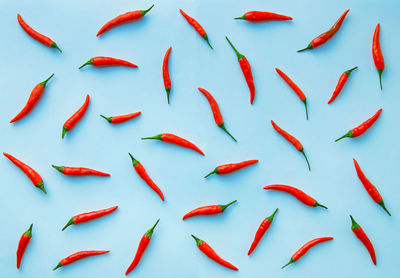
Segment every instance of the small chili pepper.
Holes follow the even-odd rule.
[[[218,166],[211,172],[204,177],[205,178],[206,178],[211,175],[214,174],[222,175],[231,173],[245,167],[253,164],[258,163],[258,160],[248,160],[246,161],[245,161],[237,163],[227,164]]]
[[[147,173],[145,169],[141,163],[137,160],[129,153],[128,153],[131,158],[133,166],[138,175],[145,181],[147,185],[157,193],[162,200],[163,201],[164,201],[164,197],[162,192],[158,186],[154,183]]]
[[[147,140],[151,139],[155,140],[159,140],[173,144],[177,145],[182,147],[191,149],[199,153],[204,156],[204,154],[197,146],[190,142],[185,139],[184,139],[173,134],[167,133],[163,133],[150,137],[140,138],[143,140]]]
[[[351,215],[350,216],[352,223],[351,229],[356,236],[363,244],[366,248],[369,253],[374,265],[376,265],[376,257],[374,248],[370,240],[364,231],[359,225],[353,218]]]
[[[278,210],[278,208],[277,208],[272,215],[264,219],[259,226],[259,227],[255,235],[254,239],[248,252],[248,256],[249,255],[253,252],[264,235],[269,228],[273,220],[275,215]]]
[[[305,244],[293,255],[288,263],[282,267],[282,269],[291,264],[295,262],[299,259],[309,251],[309,249],[318,244],[323,242],[333,240],[333,237],[323,237],[321,238],[317,238],[310,241]]]
[[[269,12],[257,11],[248,11],[250,12],[246,12],[243,16],[235,18],[233,19],[247,20],[245,21],[254,22],[275,21],[279,21],[292,20],[292,17],[287,16]]]
[[[33,224],[31,224],[28,230],[23,233],[19,241],[16,254],[17,256],[17,269],[19,269],[21,264],[22,259],[28,245],[32,237],[32,230]]]
[[[99,57],[94,57],[92,58],[77,69],[80,69],[87,65],[92,65],[96,67],[116,66],[123,66],[137,68],[138,66],[134,64],[127,61],[110,57],[109,57],[97,56]]]
[[[146,10],[138,10],[125,13],[120,15],[109,21],[104,25],[101,28],[98,32],[96,36],[100,36],[102,34],[113,28],[122,24],[128,23],[130,22],[139,20],[143,18],[145,14],[149,12],[154,6],[153,4],[151,7]]]
[[[354,159],[353,160],[356,169],[357,175],[364,187],[367,192],[374,201],[378,204],[386,211],[389,216],[391,216],[384,203],[383,199],[380,194],[378,190],[376,188],[368,179],[364,174],[359,166],[358,162]]]
[[[180,13],[183,15],[186,20],[196,31],[207,43],[210,47],[212,50],[213,48],[209,41],[207,33],[205,31],[201,25],[193,18],[188,15],[181,9],[180,8]]]
[[[125,275],[127,275],[133,270],[134,270],[139,263],[141,259],[151,240],[153,232],[155,228],[159,222],[160,219],[158,219],[152,228],[147,231],[142,237],[139,243],[139,245],[134,258],[132,262],[129,266],[125,273]]]
[[[68,226],[78,224],[84,223],[90,221],[104,216],[113,212],[118,209],[118,206],[114,206],[109,208],[96,211],[89,212],[80,214],[77,215],[72,217],[68,222],[62,229],[63,232]]]
[[[30,113],[39,101],[43,94],[47,83],[51,78],[54,74],[54,73],[44,81],[36,85],[31,92],[31,93],[25,106],[24,107],[10,122],[11,123],[18,121]]]
[[[234,51],[236,53],[239,64],[248,86],[250,91],[250,102],[252,105],[254,100],[255,94],[255,87],[252,73],[250,64],[247,59],[243,54],[239,53],[227,37],[225,37],[228,42]]]
[[[53,270],[53,271],[59,268],[85,258],[87,257],[99,255],[111,252],[109,250],[105,251],[99,250],[90,250],[88,251],[80,251],[73,254],[61,260],[58,264]]]
[[[223,131],[225,131],[236,143],[237,141],[227,130],[220,111],[218,104],[211,94],[206,90],[202,88],[198,88],[198,89],[207,99],[211,108],[215,122]]]
[[[169,73],[168,62],[169,64],[169,58],[172,48],[173,47],[169,47],[164,57],[163,61],[162,72],[164,85],[167,95],[168,105],[169,103],[169,97],[171,89],[171,81]]]
[[[4,156],[6,157],[20,169],[25,173],[32,182],[34,186],[38,188],[46,194],[48,194],[47,193],[44,187],[43,180],[39,174],[29,166],[22,162],[16,158],[8,154],[3,152]]]
[[[182,220],[184,220],[188,218],[200,215],[210,215],[219,214],[223,213],[226,208],[237,202],[237,200],[236,200],[224,205],[212,205],[200,207],[193,210],[189,212],[183,216]]]
[[[372,50],[373,59],[377,70],[379,75],[379,80],[381,89],[382,91],[382,83],[381,78],[383,71],[385,67],[384,60],[382,53],[379,39],[380,29],[380,24],[378,23],[375,29],[373,37]]]
[[[347,14],[350,10],[351,9],[347,9],[341,16],[330,29],[326,32],[320,35],[311,41],[309,45],[305,48],[297,51],[297,52],[301,52],[305,50],[312,49],[313,49],[325,43],[329,40],[337,33],[341,26]]]
[[[202,240],[201,240],[193,235],[190,235],[195,239],[196,243],[196,244],[199,250],[209,258],[219,264],[225,267],[233,270],[238,271],[238,268],[233,265],[227,261],[221,258],[207,243]]]
[[[379,109],[373,116],[364,122],[360,125],[355,128],[352,129],[346,133],[346,134],[339,138],[334,141],[336,142],[346,137],[351,137],[349,138],[357,137],[361,135],[369,129],[376,121],[379,117],[382,111],[382,109]]]
[[[54,41],[47,37],[39,33],[33,29],[26,23],[25,22],[20,15],[21,14],[17,14],[17,19],[20,25],[25,32],[31,37],[42,44],[49,47],[54,48],[62,52],[61,50]]]
[[[341,92],[349,77],[352,72],[353,71],[358,68],[357,66],[353,68],[348,70],[343,73],[342,74],[339,79],[335,89],[331,97],[328,102],[328,104],[332,103],[340,93]]]
[[[90,99],[89,95],[87,95],[84,103],[68,120],[64,123],[62,133],[62,139],[64,138],[65,134],[69,131],[82,119],[86,112],[89,105]]]
[[[105,119],[110,123],[113,124],[117,124],[125,122],[142,114],[140,113],[142,112],[134,112],[136,113],[132,113],[124,115],[118,116],[108,117],[101,115],[100,116]]]
[[[325,206],[319,203],[313,198],[297,188],[286,185],[278,184],[272,184],[274,185],[269,185],[264,187],[265,190],[273,190],[285,192],[293,196],[298,200],[304,204],[308,206],[315,207],[321,207],[327,209],[329,209]]]
[[[76,167],[58,166],[52,165],[53,169],[54,168],[65,175],[74,176],[84,176],[88,175],[97,176],[110,176],[110,174],[102,172],[87,168],[80,167]]]

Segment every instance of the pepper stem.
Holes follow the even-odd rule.
[[[218,174],[218,170],[216,167],[215,169],[204,177],[205,178],[206,178],[213,174]]]
[[[209,35],[205,34],[202,36],[203,38],[207,43],[212,50],[213,48],[210,43],[208,37],[208,36]]]
[[[382,86],[381,75],[382,77],[383,70],[378,70],[379,77],[380,87],[382,91]]]
[[[128,153],[131,159],[134,166],[135,166],[140,163],[139,162],[139,161],[134,158],[130,153]]]
[[[64,126],[63,125],[62,135],[62,139],[63,139],[65,135],[68,131],[68,129]]]
[[[388,211],[385,205],[383,200],[381,200],[381,201],[377,203],[386,211],[389,216],[391,216],[390,212]]]
[[[40,189],[40,190],[44,192],[44,194],[48,194],[47,193],[44,187],[43,182],[41,182],[35,186]]]
[[[352,72],[353,71],[359,67],[357,66],[353,68],[346,71],[344,72],[349,76]]]
[[[289,262],[280,269],[282,269],[286,267],[296,261],[292,260],[294,259],[292,257]]]
[[[235,18],[233,19],[240,20],[246,20],[246,16],[244,14],[243,16]]]
[[[191,235],[195,240],[196,241],[196,245],[198,246],[202,244],[203,242],[204,241],[200,239],[193,235]]]
[[[51,166],[60,172],[62,172],[64,167],[63,166],[59,166],[51,165]]]
[[[52,48],[56,48],[61,54],[62,52],[62,51],[54,41],[51,45]]]
[[[142,16],[143,16],[151,10],[154,6],[154,3],[151,7],[146,10],[142,10],[140,11]]]
[[[321,204],[316,201],[314,205],[314,207],[321,207],[325,209],[329,209],[327,207]]]
[[[306,99],[302,100],[305,106],[306,118],[308,121],[308,112],[307,103],[307,99],[305,98]]]
[[[346,137],[353,137],[352,131],[350,129],[350,131],[346,133],[346,134],[339,138],[334,141],[336,142]]]
[[[166,91],[168,104],[170,104],[170,97],[169,99],[171,88],[166,88]]]
[[[296,52],[301,52],[306,50],[311,49],[313,48],[311,44],[309,44],[306,48],[299,50]]]
[[[61,263],[62,262],[58,263],[58,264],[54,269],[53,267],[53,271],[63,266]]]
[[[150,137],[146,137],[140,139],[144,140],[152,139],[155,140],[162,140],[162,134],[160,134]]]
[[[151,238],[154,230],[158,223],[159,223],[160,219],[158,219],[152,228],[148,230],[145,234],[145,235],[147,238]]]
[[[307,157],[304,151],[304,149],[301,149],[300,152],[302,153],[306,160],[309,170],[310,172],[311,170],[310,165]]]
[[[239,60],[245,56],[243,55],[236,50],[236,49],[228,38],[229,37],[225,36],[226,39],[232,48],[235,52],[237,56],[238,60]]]
[[[30,238],[32,237],[31,232],[32,232],[33,222],[28,229],[24,234],[25,235]]]
[[[235,200],[225,205],[220,205],[221,209],[221,213],[222,212],[228,207],[233,204],[237,202],[237,200]]]
[[[358,223],[356,222],[352,216],[351,214],[350,216],[352,223],[352,227],[351,228],[352,230],[356,229],[360,227]]]
[[[47,83],[54,75],[54,72],[52,75],[45,80],[43,82],[39,83],[44,89]]]
[[[272,222],[275,216],[275,215],[279,209],[277,208],[274,212],[273,214],[266,218],[270,221],[271,222]]]
[[[221,129],[225,131],[236,143],[238,141],[229,133],[225,127],[224,123],[223,123],[219,125],[218,125]]]
[[[78,68],[79,69],[80,69],[87,65],[93,65],[93,62],[91,58],[89,61],[88,61]]]
[[[73,221],[73,216],[68,222],[62,229],[63,232],[67,227],[71,225],[76,224],[74,220]]]
[[[107,117],[103,115],[100,114],[101,117],[105,119],[110,123],[111,123],[111,117]]]

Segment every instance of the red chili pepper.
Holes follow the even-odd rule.
[[[68,120],[64,123],[62,133],[62,139],[64,138],[65,134],[73,128],[82,118],[85,114],[89,105],[90,98],[89,95],[87,95],[84,103]]]
[[[162,200],[163,201],[164,201],[164,197],[162,192],[158,186],[154,183],[147,173],[145,169],[141,163],[137,160],[129,153],[128,153],[131,158],[133,165],[134,168],[138,175],[145,181],[147,185],[157,193]]]
[[[209,41],[207,33],[205,31],[201,25],[193,18],[188,15],[181,9],[180,8],[180,13],[183,15],[186,20],[196,31],[207,43],[210,47],[212,50],[213,48]]]
[[[236,19],[240,19],[252,22],[256,22],[273,21],[279,21],[292,20],[292,17],[287,16],[269,12],[257,11],[248,11],[250,12],[246,12],[242,17],[233,18]]]
[[[274,185],[269,185],[264,187],[264,189],[269,190],[275,190],[285,192],[293,196],[305,205],[313,207],[318,207],[318,206],[323,208],[328,209],[326,206],[322,205],[319,203],[313,198],[302,191],[294,187],[289,186],[280,184],[272,184]]]
[[[326,32],[320,35],[311,41],[309,45],[305,48],[297,51],[297,52],[301,52],[305,50],[312,49],[313,49],[325,43],[329,40],[337,33],[341,26],[347,14],[350,10],[351,9],[347,9],[341,16],[330,29]]]
[[[127,61],[110,57],[109,57],[97,56],[99,57],[94,57],[78,68],[80,69],[87,65],[92,65],[96,67],[116,66],[123,66],[137,68],[138,66],[134,64]]]
[[[80,167],[76,167],[58,166],[52,165],[53,169],[54,168],[65,175],[74,176],[84,176],[88,175],[97,176],[110,176],[110,174],[102,172],[87,168]]]
[[[154,5],[151,6],[151,7],[146,10],[138,10],[125,13],[120,15],[113,19],[109,21],[104,25],[101,28],[98,32],[96,36],[99,36],[109,30],[117,26],[134,21],[142,19],[143,16],[152,9]]]
[[[100,116],[107,120],[109,123],[113,124],[117,124],[125,122],[140,115],[142,113],[140,112],[134,112],[136,113],[132,113],[124,115],[118,116],[108,117],[101,115]]]
[[[224,174],[228,174],[232,172],[236,171],[247,166],[254,164],[258,162],[258,160],[248,160],[242,162],[229,164],[221,165],[217,167],[211,172],[204,177],[206,178],[213,174],[223,175]]]
[[[204,254],[209,258],[219,264],[225,267],[233,270],[238,271],[238,268],[233,265],[227,261],[226,261],[219,256],[207,243],[202,240],[201,240],[193,235],[190,235],[195,239],[196,243],[196,244],[200,251]]]
[[[384,60],[382,53],[379,39],[380,29],[380,24],[378,23],[375,29],[373,39],[372,48],[372,52],[374,63],[379,75],[380,86],[382,91],[382,83],[381,78],[383,71],[385,67]]]
[[[3,152],[4,156],[6,157],[20,169],[25,173],[32,182],[34,186],[38,188],[44,192],[46,195],[47,193],[44,187],[43,180],[39,174],[34,170],[30,167],[22,162],[16,158],[8,154]]]
[[[54,41],[47,37],[39,33],[33,29],[26,23],[24,21],[20,15],[21,14],[17,14],[17,19],[20,25],[25,32],[31,37],[42,44],[49,47],[54,48],[55,48],[61,52],[63,52],[61,50]]]
[[[129,266],[125,273],[125,275],[127,275],[133,270],[134,270],[139,263],[141,259],[141,258],[148,246],[151,240],[153,232],[159,221],[159,218],[152,228],[147,231],[142,237],[137,250],[134,258],[132,262]]]
[[[32,230],[33,224],[31,224],[28,230],[23,233],[19,241],[16,254],[17,256],[17,269],[21,268],[20,267],[21,261],[28,245],[32,237]]]
[[[363,244],[366,248],[369,253],[374,265],[376,265],[376,257],[374,248],[370,240],[366,234],[356,221],[355,221],[351,215],[350,216],[352,223],[351,229],[356,236]]]
[[[99,250],[91,250],[89,251],[80,251],[73,254],[61,260],[58,264],[53,270],[53,271],[59,268],[85,258],[87,257],[99,255],[111,252],[109,250],[105,251]]]
[[[237,142],[235,138],[228,132],[225,126],[218,104],[211,94],[206,90],[202,88],[198,88],[199,90],[207,99],[211,108],[215,122],[220,128],[224,131],[236,142]]]
[[[227,37],[225,37],[237,56],[238,61],[243,74],[250,91],[250,103],[252,104],[254,100],[255,94],[255,87],[253,79],[253,77],[250,64],[245,56],[238,52],[236,49]]]
[[[169,64],[169,58],[172,48],[173,47],[169,47],[164,57],[163,61],[162,72],[164,85],[167,95],[168,105],[169,103],[169,97],[171,89],[171,81],[169,73],[168,62]]]
[[[358,68],[357,66],[353,68],[346,71],[341,75],[334,91],[331,97],[328,102],[328,104],[329,104],[335,100],[342,90],[348,79],[353,70],[357,69]]]
[[[173,144],[177,145],[182,147],[191,149],[199,153],[204,156],[204,154],[197,146],[190,142],[185,139],[184,139],[173,134],[167,133],[163,133],[150,137],[140,138],[143,140],[153,139],[154,140],[159,140]]]
[[[333,240],[333,237],[323,237],[321,238],[317,238],[310,241],[305,244],[293,255],[288,263],[282,267],[282,269],[291,264],[299,259],[305,254],[309,251],[309,249],[318,244],[323,242]]]
[[[357,174],[357,175],[364,187],[367,192],[374,201],[378,204],[387,212],[390,217],[391,215],[387,209],[381,196],[379,192],[376,188],[368,179],[364,174],[359,166],[358,162],[354,159],[353,159]]]
[[[90,221],[104,216],[113,212],[118,209],[118,206],[114,206],[109,208],[96,211],[89,212],[80,214],[77,215],[72,217],[68,222],[62,229],[63,232],[68,226],[78,224],[84,223]]]
[[[360,125],[355,128],[352,129],[346,133],[346,134],[339,138],[334,141],[336,142],[346,137],[351,137],[349,138],[357,137],[361,135],[369,129],[376,121],[379,117],[382,111],[382,109],[379,109],[373,116],[364,122]]]
[[[261,239],[269,228],[273,220],[275,215],[278,210],[278,208],[277,208],[272,215],[264,219],[259,226],[259,227],[255,235],[254,239],[248,252],[248,256],[249,255],[254,251]]]
[[[189,212],[183,216],[182,220],[184,220],[188,218],[200,215],[211,215],[223,213],[225,209],[234,203],[238,202],[235,200],[225,205],[212,205],[200,207],[193,210]]]

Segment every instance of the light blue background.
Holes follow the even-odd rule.
[[[48,194],[44,196],[7,158],[0,159],[1,183],[0,206],[0,277],[121,277],[132,260],[141,236],[161,217],[150,246],[131,277],[392,277],[396,275],[400,207],[398,179],[399,93],[399,1],[264,1],[258,0],[236,1],[221,0],[129,1],[2,1],[0,3],[1,41],[0,148],[29,164],[42,175]],[[327,206],[329,210],[306,207],[287,194],[263,191],[262,187],[273,182],[297,186]],[[94,35],[105,22],[126,11],[148,8],[153,2],[155,6],[144,20],[116,28],[99,38]],[[32,87],[55,72],[39,104],[29,116],[14,125],[7,123],[24,105]],[[227,34],[240,52],[246,55],[252,66],[257,91],[254,106],[249,105],[249,93],[234,54],[225,40]],[[142,142],[141,137],[154,135],[161,132],[171,132],[193,141],[206,153],[205,158],[192,151],[159,142]],[[353,156],[380,191],[393,217],[389,216],[370,199],[357,178],[352,161]],[[351,9],[341,29],[331,41],[316,50],[299,54],[295,51],[304,47],[317,35],[328,29],[347,8]],[[383,93],[378,89],[378,76],[371,57],[371,44],[374,27],[381,22],[381,40],[386,67],[383,77]],[[294,21],[253,24],[232,19],[250,10],[265,10],[293,16]],[[228,129],[240,141],[236,144],[214,124],[208,103],[196,89],[200,86],[210,91],[218,101]],[[70,217],[79,213],[113,206],[121,206],[115,213],[93,222],[60,230]],[[76,68],[98,54],[124,59],[140,65],[138,69],[122,68]],[[184,213],[198,206],[228,202],[235,199],[239,201],[222,215],[181,220]],[[191,233],[208,242],[220,255],[239,267],[239,272],[228,270],[212,262],[197,250]],[[19,12],[29,25],[54,39],[63,50],[62,54],[41,45],[22,31],[15,18]],[[213,176],[206,180],[202,177],[217,165],[255,158],[261,160],[258,164],[229,176]],[[84,177],[78,178],[62,176],[50,164],[87,167],[110,172],[111,178]],[[87,249],[110,249],[109,254],[85,260],[55,271],[51,270],[60,259],[74,252]],[[316,247],[299,261],[284,270],[279,269],[304,242],[319,236],[334,236],[335,240]],[[132,168],[128,150],[140,161],[165,194],[165,204],[142,182]],[[378,266],[373,265],[367,252],[350,230],[350,212],[370,237],[376,249]],[[312,171],[308,172],[304,158],[274,131],[269,123],[271,119],[300,139],[310,160]],[[382,107],[384,111],[376,124],[361,138],[332,141],[369,117]],[[90,106],[83,120],[61,141],[61,125],[83,103],[86,92],[91,96]],[[279,206],[279,211],[272,226],[251,257],[247,252],[259,223]],[[274,67],[282,69],[303,89],[309,101],[309,121],[305,121],[304,106],[275,72]],[[173,47],[170,59],[170,70],[172,81],[171,105],[167,105],[161,75],[162,58],[169,45]],[[15,266],[15,253],[19,237],[34,222],[32,239],[19,272]],[[179,7],[196,18],[207,31],[214,51],[196,34],[179,13]],[[357,65],[359,69],[353,73],[343,92],[331,106],[326,104],[342,72]],[[97,115],[116,115],[142,110],[141,118],[113,127]]]

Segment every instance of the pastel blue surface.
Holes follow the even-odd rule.
[[[399,94],[399,1],[270,1],[253,0],[241,1],[215,0],[133,1],[124,0],[106,1],[10,1],[0,0],[1,41],[0,148],[29,164],[42,175],[48,195],[33,187],[29,179],[4,156],[0,161],[1,180],[0,209],[0,277],[122,277],[134,256],[141,236],[160,218],[151,243],[132,277],[380,277],[395,277],[399,246],[400,210],[398,178]],[[297,186],[330,209],[306,207],[288,194],[264,191],[262,187],[275,182]],[[99,38],[94,35],[105,22],[126,11],[148,8],[153,2],[156,6],[140,21],[115,28]],[[55,72],[38,106],[26,118],[15,124],[7,123],[24,105],[32,88]],[[238,50],[246,55],[253,69],[256,92],[255,105],[249,105],[249,93],[234,53],[225,40],[227,34]],[[389,216],[371,200],[357,178],[352,160],[353,156],[379,190],[393,216]],[[328,29],[347,8],[351,9],[341,29],[333,39],[318,49],[298,54],[296,50],[305,47],[314,37]],[[160,142],[141,141],[140,137],[151,136],[162,132],[171,132],[194,142],[206,153],[205,157],[186,149]],[[294,17],[293,22],[273,22],[257,24],[232,20],[250,10],[263,10],[285,14]],[[371,49],[373,30],[381,22],[381,42],[386,65],[383,75],[383,93],[378,88],[378,76],[372,60]],[[60,230],[72,215],[119,204],[117,212],[93,222]],[[208,103],[196,89],[201,86],[210,91],[219,103],[227,128],[240,142],[235,143],[215,125]],[[139,69],[123,68],[76,68],[92,57],[101,55],[125,59],[139,65]],[[239,267],[239,273],[223,268],[201,254],[190,234],[205,240],[223,257]],[[36,30],[51,37],[64,50],[61,54],[34,41],[17,25],[17,12]],[[61,175],[50,164],[88,167],[112,173],[110,178],[92,177],[75,178]],[[223,215],[193,218],[183,222],[180,218],[188,211],[202,205],[226,203],[236,199],[237,203],[226,210]],[[136,156],[163,191],[167,200],[163,203],[134,172],[127,152]],[[228,176],[212,176],[206,180],[202,177],[219,164],[259,158],[258,164]],[[299,261],[283,270],[279,269],[302,244],[319,236],[333,236],[335,240],[316,247]],[[378,264],[373,265],[366,250],[350,231],[350,213],[362,226],[375,246]],[[383,112],[376,124],[361,138],[332,141],[371,116],[382,106]],[[313,170],[309,172],[303,157],[274,131],[270,123],[271,118],[303,143]],[[52,272],[60,259],[77,251],[90,249],[111,250],[109,254],[84,260]],[[87,93],[91,96],[90,107],[81,122],[61,141],[61,131],[64,121],[81,106]],[[247,252],[259,223],[278,207],[279,211],[272,226],[252,255],[248,257]],[[303,89],[309,102],[309,121],[305,120],[304,106],[275,72],[274,67],[279,67]],[[169,45],[173,47],[170,59],[170,72],[172,81],[171,104],[167,105],[161,75],[162,59]],[[34,222],[33,238],[18,272],[15,266],[15,253],[19,237]],[[214,47],[213,52],[180,15],[179,8],[196,18],[205,28]],[[326,104],[342,72],[357,65],[359,69],[354,71],[342,93],[331,106]],[[142,110],[141,117],[117,126],[109,125],[99,114],[118,115]]]

